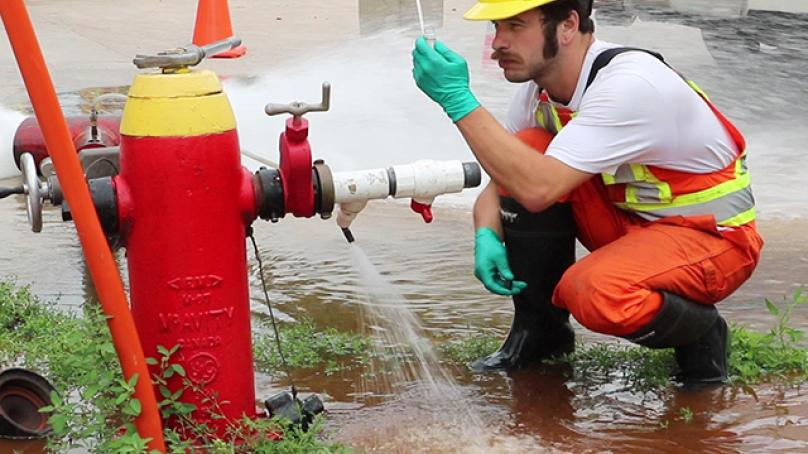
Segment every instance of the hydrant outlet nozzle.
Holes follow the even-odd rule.
[[[336,220],[338,226],[342,229],[348,229],[353,221],[361,210],[367,205],[368,199],[344,203],[339,204],[339,209]]]

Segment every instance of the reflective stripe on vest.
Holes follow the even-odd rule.
[[[536,113],[536,118],[539,124],[546,130],[553,135],[557,134],[569,120],[575,116],[574,112],[567,110],[563,112],[559,112],[553,104],[549,102],[549,98],[545,91],[541,91],[539,95],[539,104]],[[564,121],[563,116],[567,116],[567,121]],[[566,115],[562,115],[565,113],[569,113]]]
[[[704,93],[694,82],[685,79],[688,84],[708,104],[741,151],[736,159],[726,169],[703,175],[684,172],[676,172],[664,179],[657,177],[659,173],[669,173],[673,172],[642,164],[626,164],[619,166],[614,175],[601,173],[602,180],[609,188],[609,194],[616,206],[624,210],[633,212],[644,219],[652,221],[671,216],[687,216],[714,215],[718,226],[735,227],[749,223],[755,219],[754,197],[752,192],[750,175],[746,165],[746,154],[744,139],[737,130],[712,104]],[[565,109],[557,109],[549,100],[546,93],[542,89],[539,99],[539,105],[536,111],[536,121],[550,133],[556,134],[575,114]],[[687,192],[676,191],[676,187],[684,184],[684,180],[697,181],[701,176],[704,181],[719,179],[702,185],[707,187]]]

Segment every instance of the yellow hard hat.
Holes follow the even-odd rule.
[[[477,4],[472,7],[465,13],[463,17],[468,20],[498,20],[510,18],[529,10],[552,2],[557,0],[478,0]]]

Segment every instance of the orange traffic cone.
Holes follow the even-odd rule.
[[[229,8],[227,0],[199,0],[193,39],[193,45],[202,46],[233,36]],[[240,57],[246,53],[246,47],[242,45],[236,48],[214,55],[213,58],[236,58]]]

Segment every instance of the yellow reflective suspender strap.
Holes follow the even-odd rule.
[[[706,100],[710,101],[709,97],[707,95],[695,82],[691,80],[686,78],[680,74],[679,74],[687,83],[693,90]]]
[[[559,116],[556,108],[548,103],[549,104],[552,111],[552,118],[554,122],[556,131],[556,133],[560,132],[564,125],[563,125]]]
[[[535,117],[538,124],[547,131],[553,134],[557,134],[564,126],[558,113],[556,107],[549,102],[545,101],[540,101],[535,113]],[[574,118],[576,114],[573,112],[570,117]]]
[[[536,110],[535,115],[537,123],[544,129],[549,131],[547,125],[544,113],[540,105]]]

